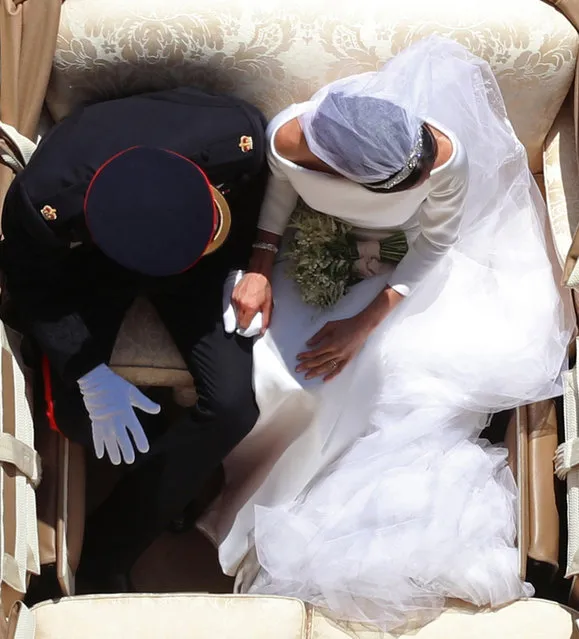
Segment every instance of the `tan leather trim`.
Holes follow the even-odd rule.
[[[0,634],[0,636],[5,637],[8,639],[14,639],[17,627],[20,610],[22,605],[19,601],[9,608],[9,615],[5,619],[3,614],[0,622],[4,622],[5,634]]]
[[[2,42],[2,55],[0,61],[0,75],[2,79],[2,91],[0,95],[0,111],[5,122],[14,126],[24,135],[30,138],[34,137],[45,95],[52,66],[58,30],[62,0],[27,0],[16,5],[12,0],[2,2],[0,9],[0,42]]]
[[[37,492],[37,506],[41,565],[55,564],[58,578],[63,594],[74,594],[74,576],[79,563],[84,533],[85,509],[85,466],[84,451],[81,446],[68,442],[61,434],[48,430],[42,430],[37,433],[37,449],[43,459],[44,478]]]
[[[529,539],[528,557],[558,567],[559,545],[559,516],[556,504],[555,491],[555,479],[553,471],[553,460],[558,443],[556,408],[553,399],[529,405],[526,409],[528,421],[528,451]]]
[[[547,3],[554,6],[564,14],[573,25],[577,29],[579,29],[579,2],[576,0],[546,0]]]
[[[13,615],[12,610],[9,616],[5,613],[3,607],[2,602],[0,602],[0,637],[4,637],[7,639],[13,639],[14,633],[14,627],[16,623],[14,617],[16,613]]]
[[[58,479],[58,497],[56,527],[56,561],[57,577],[63,593],[67,595],[73,595],[75,590],[74,585],[75,574],[79,564],[84,535],[85,519],[85,474],[84,451],[80,445],[72,443],[60,435]]]
[[[59,456],[58,455],[60,434],[47,429],[38,429],[35,435],[36,443],[36,448],[42,459],[43,465],[43,480],[36,492],[40,561],[41,565],[48,565],[56,563],[56,528]]]
[[[514,435],[516,439],[516,448],[517,460],[515,477],[519,491],[518,510],[517,517],[519,561],[521,578],[525,579],[528,552],[530,539],[529,534],[530,525],[529,520],[529,487],[528,483],[529,471],[528,446],[528,417],[525,407],[519,407],[515,411],[507,430],[514,430]],[[507,434],[507,440],[512,439],[513,434]]]
[[[34,139],[51,71],[59,24],[62,0],[5,0],[0,5],[0,41],[2,45],[2,52],[0,58],[0,76],[2,80],[0,95],[0,113],[4,122],[13,126],[24,135]],[[10,169],[5,166],[0,166],[0,209],[13,175]]]
[[[571,607],[579,611],[579,580],[576,576],[572,578],[568,602]]]

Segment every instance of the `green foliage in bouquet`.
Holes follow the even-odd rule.
[[[290,228],[297,229],[285,256],[290,258],[288,275],[298,284],[302,298],[307,304],[323,308],[331,307],[339,301],[348,291],[351,286],[363,279],[355,272],[354,263],[359,257],[356,241],[351,226],[330,216],[316,212],[301,201],[290,221]],[[399,262],[407,251],[407,243],[404,235],[401,231],[380,242],[380,260]]]

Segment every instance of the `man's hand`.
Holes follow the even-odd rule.
[[[261,335],[265,332],[270,323],[273,306],[273,300],[271,284],[269,278],[262,273],[248,272],[241,279],[234,289],[231,298],[236,314],[238,326],[243,329],[247,329],[250,325],[257,313],[262,313],[262,324]]]
[[[149,444],[145,433],[134,411],[133,406],[151,414],[158,414],[162,408],[143,394],[134,386],[116,374],[106,364],[102,364],[77,381],[91,420],[94,447],[97,458],[102,458],[106,451],[112,464],[118,465],[123,461],[128,464],[135,462],[135,449],[142,453],[149,451]]]
[[[242,328],[239,326],[235,308],[232,301],[232,295],[235,288],[246,273],[242,270],[234,270],[229,273],[224,283],[222,305],[223,303],[223,325],[226,333],[231,334],[235,332],[242,337],[250,338],[254,337],[262,332],[262,312],[257,312],[247,328]]]

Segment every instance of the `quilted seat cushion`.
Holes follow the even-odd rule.
[[[173,386],[178,387],[191,386],[193,381],[180,354],[154,308],[145,298],[138,298],[126,316],[116,341],[110,364],[117,372],[135,384],[143,386]]]

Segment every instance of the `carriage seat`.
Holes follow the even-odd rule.
[[[235,94],[259,106],[268,119],[291,103],[308,99],[318,88],[339,77],[373,70],[411,43],[434,32],[453,38],[489,61],[498,79],[513,126],[527,149],[530,166],[545,194],[554,220],[564,232],[570,209],[576,209],[570,185],[577,181],[572,102],[565,102],[573,84],[579,49],[579,37],[573,25],[555,7],[539,0],[488,0],[484,3],[417,0],[367,0],[361,5],[315,0],[216,0],[98,0],[64,0],[46,105],[52,121],[58,122],[81,103],[186,85]],[[545,403],[536,410],[520,409],[511,420],[509,439],[511,458],[521,493],[519,520],[519,544],[522,556],[522,572],[527,555],[557,567],[558,529],[551,460],[557,443],[557,427],[552,403]],[[118,336],[111,362],[116,371],[137,385],[174,387],[180,404],[195,402],[194,381],[151,305],[140,298],[131,309]],[[64,594],[74,592],[74,571],[78,558],[78,530],[72,535],[69,513],[82,514],[78,459],[81,452],[62,441],[52,452],[41,451],[45,473],[42,489],[50,495],[50,517],[44,522],[51,536],[43,555],[57,561]],[[12,553],[12,538],[7,534],[6,554]],[[561,261],[561,251],[554,251],[554,265]],[[26,563],[25,547],[17,560]],[[54,546],[55,530],[62,547]],[[313,632],[315,637],[339,636]]]

